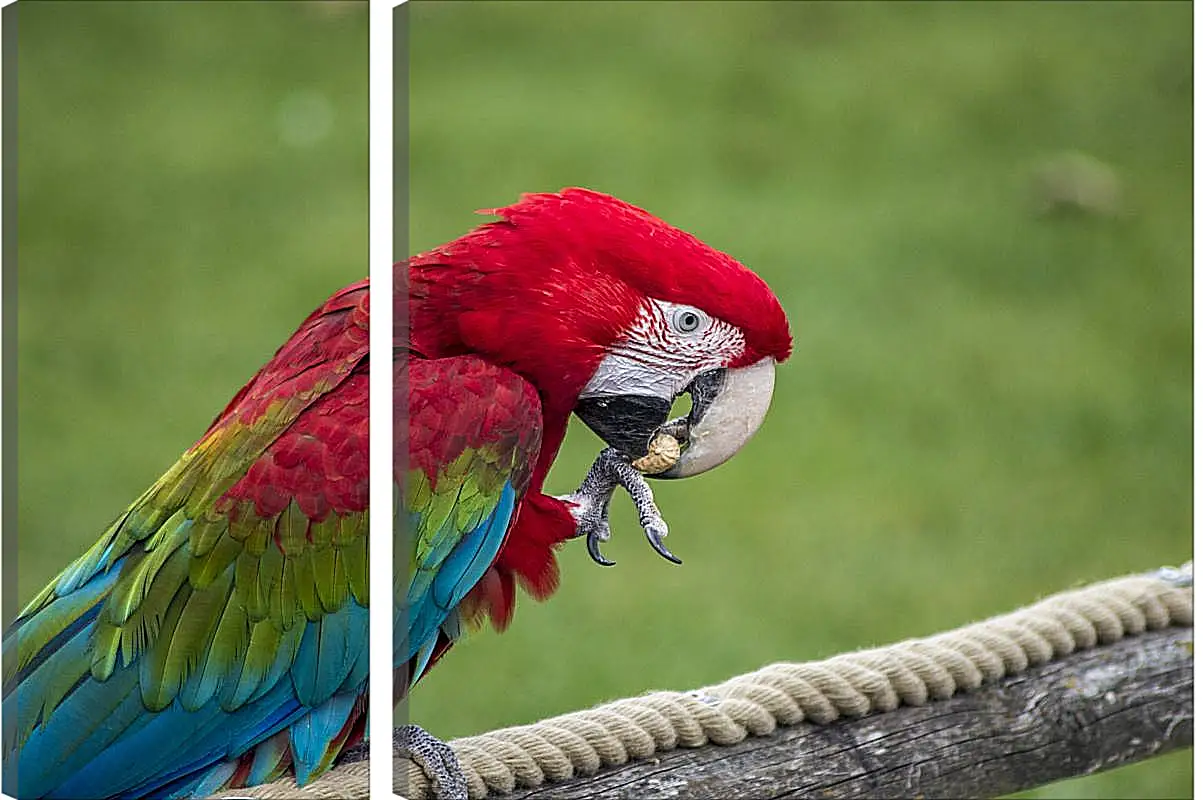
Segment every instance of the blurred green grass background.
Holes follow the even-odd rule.
[[[440,243],[480,221],[470,210],[507,203],[521,192],[589,185],[642,205],[749,263],[777,289],[798,339],[764,430],[734,462],[703,478],[655,487],[684,567],[666,565],[647,549],[626,503],[615,503],[614,569],[599,570],[578,546],[564,549],[562,589],[545,605],[524,599],[506,635],[481,634],[458,646],[414,693],[413,719],[445,737],[474,733],[656,688],[692,688],[781,659],[808,659],[946,629],[1078,584],[1186,559],[1191,549],[1191,7],[1183,4],[477,4],[416,2],[410,10],[410,251]],[[24,600],[85,546],[193,441],[230,396],[329,292],[367,272],[366,9],[278,3],[44,3],[20,6],[18,386],[20,593]],[[1068,150],[1103,162],[1121,187],[1115,211],[1039,215],[1032,174]],[[1189,797],[1190,753],[1032,792],[1033,797]],[[589,432],[574,427],[548,490],[572,489],[599,446]]]
[[[105,527],[190,446],[230,398],[325,297],[368,272],[367,4],[40,2],[20,4],[18,62],[18,460],[19,594],[23,602],[102,533]]]
[[[414,692],[411,718],[443,737],[476,733],[659,688],[692,689],[781,659],[810,659],[939,631],[1020,606],[1063,588],[1189,559],[1192,545],[1191,7],[1185,3],[704,3],[417,3],[409,5],[410,253],[433,246],[482,221],[470,211],[512,202],[520,193],[580,184],[616,194],[684,227],[755,268],[775,287],[793,323],[796,355],[779,370],[774,406],[759,436],[731,464],[695,480],[654,486],[683,567],[668,565],[647,548],[626,502],[616,501],[612,569],[601,570],[575,545],[562,551],[562,589],[545,605],[522,599],[510,631],[481,634],[458,646]],[[1029,793],[1033,797],[1189,797],[1192,755],[1188,752]],[[577,424],[548,483],[552,493],[574,489],[600,444]],[[1080,207],[1043,215],[1042,202],[1077,195]]]

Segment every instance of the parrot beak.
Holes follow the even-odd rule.
[[[671,409],[671,400],[648,395],[616,395],[581,398],[574,412],[604,441],[628,459],[635,460],[646,455],[652,439],[660,433],[669,433],[681,444],[681,458],[669,469],[647,477],[666,478],[685,478],[707,471],[725,462],[741,449],[761,425],[770,405],[775,377],[773,358],[767,357],[752,365],[736,369],[721,368],[698,374],[685,390],[691,396],[692,408],[686,417],[667,422]]]
[[[736,369],[717,369],[698,375],[687,389],[692,399],[692,407],[687,417],[668,423],[663,430],[676,438],[682,447],[682,454],[677,463],[665,471],[648,477],[675,479],[689,477],[711,470],[733,457],[747,442],[762,424],[770,406],[775,380],[774,359],[767,357],[754,364]]]

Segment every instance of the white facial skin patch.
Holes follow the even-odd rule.
[[[670,401],[682,392],[698,373],[724,366],[742,354],[745,344],[742,333],[733,326],[691,306],[653,299],[643,304],[635,321],[603,360],[582,393],[581,398],[626,395],[652,396]]]

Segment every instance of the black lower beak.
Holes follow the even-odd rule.
[[[691,408],[688,418],[690,426],[699,424],[707,411],[722,391],[726,381],[728,372],[725,368],[719,368],[697,375],[687,388],[691,398]]]
[[[671,402],[652,396],[625,395],[585,398],[578,401],[575,412],[589,428],[610,446],[630,460],[641,458],[647,453],[648,443],[666,421],[671,411]]]

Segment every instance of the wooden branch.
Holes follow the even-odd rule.
[[[1193,628],[1169,628],[1081,652],[951,699],[821,726],[804,723],[727,747],[713,746],[672,751],[652,759],[603,770],[596,776],[506,794],[507,800],[590,800],[634,798],[688,800],[723,798],[993,797],[1138,761],[1193,744]]]

